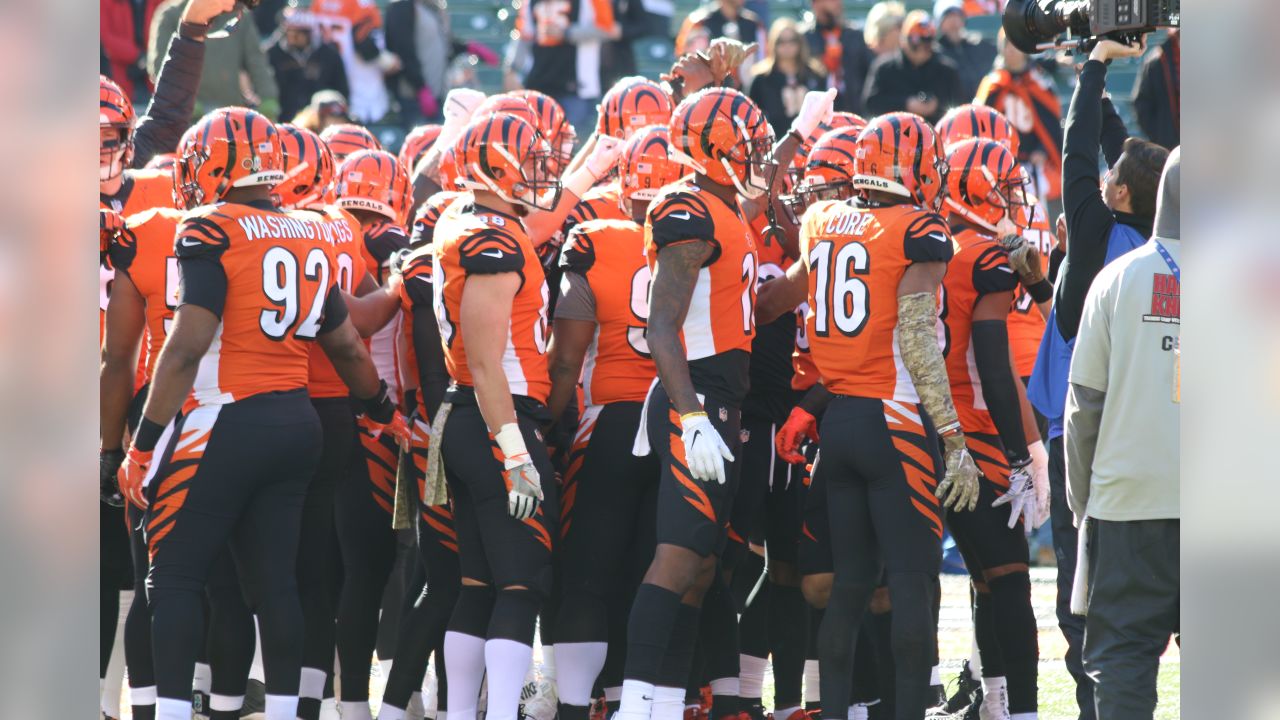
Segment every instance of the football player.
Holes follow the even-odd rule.
[[[448,708],[448,677],[443,648],[446,627],[459,594],[460,576],[457,535],[454,528],[452,507],[446,502],[437,504],[427,496],[425,473],[430,451],[430,427],[441,405],[449,380],[434,309],[433,254],[432,240],[436,221],[447,206],[465,193],[441,191],[424,205],[415,224],[413,245],[402,256],[404,282],[400,289],[406,341],[406,365],[417,378],[417,407],[413,415],[412,457],[413,475],[417,482],[418,512],[416,522],[418,557],[425,582],[420,595],[413,597],[401,622],[395,654],[396,660],[389,673],[378,716],[380,720],[402,720],[413,705],[432,654],[436,660],[436,713],[445,713]]]
[[[337,481],[335,523],[342,557],[343,579],[337,608],[336,643],[342,676],[340,699],[344,717],[369,718],[368,669],[376,644],[382,597],[396,557],[396,535],[391,526],[398,450],[390,437],[358,428],[358,441],[343,477]],[[335,203],[358,220],[361,235],[352,251],[362,255],[361,265],[369,271],[375,285],[387,285],[391,275],[391,256],[409,245],[404,224],[409,205],[408,175],[393,155],[381,150],[360,150],[348,156],[338,167],[334,181]],[[398,397],[402,386],[400,371],[400,328],[398,293],[378,293],[393,299],[370,338],[370,354],[394,397]]]
[[[1016,233],[1015,218],[1021,219],[1026,209],[1025,180],[1013,153],[994,140],[972,139],[954,144],[946,159],[950,170],[945,205],[958,248],[944,275],[941,317],[945,327],[945,356],[952,393],[969,451],[981,472],[979,502],[974,512],[948,512],[947,521],[969,571],[974,592],[974,619],[983,681],[982,716],[1028,720],[1035,717],[1038,657],[1036,624],[1030,596],[1029,557],[1024,525],[1028,533],[1048,517],[1039,511],[1017,387],[1019,380],[1012,369],[1006,324],[1018,280],[997,237]],[[1000,506],[1008,504],[1011,511],[1008,517]]]
[[[303,627],[294,577],[302,502],[320,452],[320,426],[306,394],[308,342],[320,341],[366,412],[366,421],[408,435],[345,311],[319,227],[278,211],[271,190],[283,177],[279,135],[269,120],[248,109],[217,110],[201,120],[179,167],[179,191],[188,205],[200,206],[179,224],[174,245],[180,272],[178,309],[157,363],[146,405],[120,473],[121,488],[132,503],[147,508],[145,520],[151,568],[148,578],[158,699],[157,719],[190,718],[189,691],[202,628],[201,597],[209,567],[228,542],[260,627],[267,681],[266,716],[272,720],[296,717]]]
[[[112,292],[106,308],[100,379],[100,424],[103,438],[124,438],[126,426],[134,430],[146,392],[177,303],[178,276],[173,241],[182,212],[165,205],[129,217],[108,251],[113,274]],[[124,639],[134,717],[153,718],[155,711],[155,686],[151,660],[150,617],[147,609],[145,580],[148,564],[142,532],[131,532],[134,598],[126,622]],[[143,382],[135,391],[135,367],[144,335],[147,349],[142,356]],[[127,527],[137,528],[142,511],[126,506]],[[113,531],[120,519],[114,518]]]
[[[487,677],[489,718],[515,720],[531,653],[538,611],[549,590],[551,546],[558,515],[557,488],[539,428],[549,419],[544,405],[550,388],[545,361],[548,293],[541,266],[520,219],[531,208],[555,208],[561,185],[547,167],[552,150],[529,123],[510,113],[481,115],[464,128],[454,146],[460,177],[472,193],[452,203],[441,217],[434,232],[434,304],[452,384],[433,423],[440,429],[438,456],[451,493],[463,581],[445,639],[445,661],[449,669],[448,705],[450,717],[474,720],[481,679]],[[427,492],[434,495],[441,473],[435,457],[427,458]]]
[[[715,582],[717,558],[725,542],[725,526],[738,480],[734,457],[740,445],[740,405],[747,391],[751,343],[755,331],[754,312],[757,266],[756,249],[737,197],[761,198],[772,180],[772,133],[760,110],[737,90],[712,88],[690,95],[674,110],[671,127],[671,147],[695,173],[662,189],[651,203],[645,225],[645,250],[653,275],[647,339],[660,379],[650,389],[635,450],[643,456],[656,451],[662,467],[658,502],[655,556],[634,599],[628,626],[628,649],[619,716],[626,719],[681,716],[703,599]],[[735,617],[730,597],[721,589],[727,615]]]
[[[626,604],[616,603],[616,597],[630,598],[647,563],[652,526],[659,471],[656,458],[630,455],[645,398],[656,372],[645,337],[651,271],[645,259],[643,221],[650,202],[664,186],[678,180],[685,170],[671,155],[668,129],[655,124],[635,131],[624,147],[618,164],[619,208],[629,219],[591,219],[575,226],[559,260],[564,273],[548,358],[552,382],[549,406],[553,418],[560,418],[582,378],[585,409],[574,434],[562,496],[560,569],[562,588],[555,642],[560,717],[566,720],[586,720],[596,677],[606,689],[621,685],[620,658],[626,647],[610,634],[612,628],[625,628]],[[614,676],[600,676],[610,652]]]
[[[854,202],[826,201],[810,206],[801,229],[802,262],[791,267],[786,279],[765,286],[778,296],[762,303],[762,321],[789,310],[806,297],[796,286],[807,285],[807,335],[813,357],[828,389],[835,395],[822,418],[821,434],[828,440],[813,472],[826,486],[835,577],[820,639],[822,702],[826,717],[843,717],[849,704],[852,655],[859,623],[884,570],[893,609],[896,711],[900,717],[922,717],[928,704],[934,628],[932,605],[941,558],[942,507],[971,510],[977,502],[977,471],[964,443],[937,340],[937,291],[954,248],[947,226],[934,211],[945,183],[945,161],[934,129],[916,115],[894,113],[873,119],[857,140],[853,186],[861,193]],[[934,428],[946,450],[941,483],[935,476]]]

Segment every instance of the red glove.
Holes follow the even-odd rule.
[[[466,52],[476,56],[482,62],[491,66],[496,66],[499,61],[499,57],[493,50],[478,42],[474,41],[468,41],[465,46]]]
[[[439,104],[434,94],[429,87],[424,86],[418,93],[417,97],[421,111],[425,117],[430,118],[438,116],[439,112]]]
[[[143,481],[146,476],[153,457],[153,451],[142,451],[131,445],[125,459],[118,472],[117,481],[121,492],[127,500],[140,509],[146,509],[148,505],[143,492]]]
[[[818,437],[816,420],[814,416],[797,405],[791,412],[785,423],[778,431],[775,437],[775,447],[778,456],[786,462],[793,464],[805,462],[805,458],[798,451],[800,445],[806,438],[818,441]]]
[[[404,416],[397,410],[386,424],[380,423],[365,415],[358,417],[358,424],[365,429],[375,438],[379,437],[382,432],[388,432],[394,437],[401,448],[408,451],[410,447],[411,432]]]

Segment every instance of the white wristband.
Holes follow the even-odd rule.
[[[528,451],[517,423],[509,423],[502,425],[498,432],[494,433],[494,438],[505,458],[510,458],[520,455],[527,455]]]
[[[585,195],[595,184],[597,177],[588,167],[589,163],[583,163],[582,165],[567,175],[564,179],[562,184],[564,189],[574,194],[577,199],[581,200]]]

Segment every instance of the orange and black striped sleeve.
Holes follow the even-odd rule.
[[[972,283],[976,293],[980,296],[994,293],[1014,291],[1018,284],[1018,278],[1009,264],[1007,251],[998,244],[993,244],[980,254],[972,269]]]
[[[652,241],[659,251],[665,247],[695,241],[707,242],[713,246],[713,253],[704,264],[709,266],[720,255],[720,247],[716,237],[713,217],[704,199],[690,192],[675,192],[659,198],[649,210],[648,221],[651,228]]]
[[[221,318],[227,293],[227,275],[222,263],[222,257],[231,244],[230,235],[220,222],[232,222],[232,217],[215,212],[205,214],[194,214],[184,218],[177,229],[174,249],[179,265],[179,306],[190,304],[204,308]]]
[[[507,272],[519,272],[524,268],[525,262],[524,253],[518,238],[512,231],[505,228],[492,226],[480,229],[470,234],[459,246],[461,267],[469,274],[491,274]]]
[[[910,262],[949,262],[954,253],[954,243],[948,226],[940,216],[931,212],[920,212],[907,219],[907,226],[904,235],[904,255]]]

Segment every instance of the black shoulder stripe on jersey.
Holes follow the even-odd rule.
[[[588,228],[580,224],[571,231],[560,255],[559,267],[585,276],[594,265],[596,259],[594,239]]]
[[[494,227],[486,227],[474,232],[462,242],[459,249],[463,256],[472,256],[496,249],[504,254],[520,254],[519,241],[506,229]]]
[[[972,269],[972,282],[976,292],[980,295],[1002,292],[1011,292],[1015,290],[1018,284],[1018,280],[1009,263],[1007,251],[997,243],[992,243],[988,248],[984,249],[975,262]]]
[[[219,255],[231,245],[231,236],[224,227],[212,217],[197,215],[185,218],[177,230],[175,241],[175,255],[180,258],[204,255]],[[216,212],[214,215],[232,219]]]

